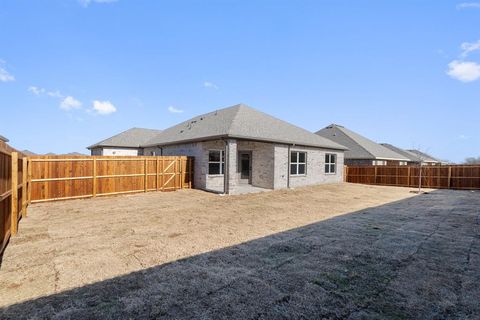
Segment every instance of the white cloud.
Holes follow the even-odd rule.
[[[82,104],[82,103],[73,97],[71,96],[67,96],[66,98],[61,101],[60,106],[61,109],[66,110],[68,111],[73,109],[77,109],[81,108]]]
[[[117,0],[78,0],[78,1],[83,7],[87,7],[92,3],[111,3],[119,1]]]
[[[30,86],[27,90],[35,95],[39,95],[45,93],[46,90],[44,88],[40,88],[35,86]]]
[[[479,9],[480,7],[480,2],[464,2],[466,3],[461,3],[457,5],[457,9],[459,10],[462,9],[475,8]]]
[[[93,109],[97,114],[104,115],[108,115],[117,111],[116,107],[109,101],[100,101],[97,100],[93,101]]]
[[[480,64],[474,62],[454,60],[455,61],[450,62],[448,66],[449,68],[447,72],[448,75],[453,78],[459,80],[463,82],[471,82],[476,80],[480,78]]]
[[[58,98],[62,98],[64,97],[58,90],[54,91],[48,91],[44,88],[35,86],[30,86],[29,88],[28,86],[28,91],[35,95],[39,96],[45,94],[49,96],[49,97]]]
[[[5,61],[1,60],[0,61],[0,82],[6,82],[15,81],[15,77],[8,72],[3,66],[5,63]]]
[[[55,91],[51,91],[47,92],[47,95],[51,97],[59,98],[63,98],[63,95],[57,90]]]
[[[479,40],[475,42],[465,42],[461,44],[461,47],[463,51],[461,54],[461,57],[466,57],[471,53],[475,51],[480,50],[480,40]]]
[[[169,112],[174,113],[183,113],[184,111],[184,110],[179,109],[173,106],[169,106],[168,109]]]
[[[205,81],[203,85],[206,88],[211,88],[217,90],[220,88],[215,84],[211,82],[207,81]]]

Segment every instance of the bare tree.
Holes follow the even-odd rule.
[[[464,163],[467,164],[480,164],[480,156],[478,157],[469,157],[465,159]]]

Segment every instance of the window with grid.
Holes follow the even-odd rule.
[[[297,175],[306,175],[306,165],[307,153],[305,152],[291,152],[290,170],[290,174],[294,176]]]
[[[225,156],[223,150],[212,150],[210,151],[209,152],[209,175],[223,175],[224,173]]]
[[[335,174],[336,172],[336,154],[326,154],[325,157],[325,173],[328,174]]]

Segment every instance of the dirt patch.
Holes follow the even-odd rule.
[[[261,319],[476,319],[480,313],[480,216],[480,192],[443,191],[412,197],[408,189],[346,185],[332,185],[295,190],[235,197],[221,197],[196,191],[179,192],[170,194],[152,194],[48,204],[34,207],[21,232],[48,233],[48,240],[40,236],[28,241],[14,241],[7,251],[0,277],[0,296],[4,306],[0,311],[0,318],[36,318],[115,319],[119,318],[216,319],[238,318]],[[15,282],[19,287],[7,288]]]
[[[169,193],[152,193],[38,204],[30,206],[29,217],[21,222],[19,235],[13,238],[5,253],[0,274],[0,307],[81,286],[143,269],[270,235],[350,212],[410,197],[409,189],[342,184],[321,186],[256,194],[224,197],[196,190],[188,190]]]

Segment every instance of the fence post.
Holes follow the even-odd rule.
[[[410,187],[411,185],[410,181],[411,175],[411,168],[412,167],[408,166],[408,172],[407,170],[408,174],[407,172],[408,178],[407,187]]]
[[[155,183],[156,187],[156,191],[160,190],[159,189],[159,157],[156,157],[156,185]]]
[[[97,165],[96,156],[94,156],[93,159],[93,173],[92,190],[92,196],[95,197],[96,197],[97,191]]]
[[[448,168],[448,181],[447,188],[450,189],[451,187],[451,182],[452,168],[450,165]]]
[[[180,169],[179,168],[180,174],[180,189],[183,189],[183,168],[184,160],[181,156],[179,159]]]
[[[31,203],[32,185],[32,181],[31,183],[32,177],[32,170],[33,172],[32,166],[33,162],[29,157],[28,160],[28,178],[27,176],[28,182],[28,201],[27,205],[30,205]]]
[[[17,233],[18,211],[18,152],[11,152],[11,186],[12,190],[11,197],[11,234],[14,235]]]
[[[28,173],[27,171],[28,165],[27,167],[28,162],[28,158],[24,157],[22,160],[22,218],[27,216],[27,209],[28,185],[28,181],[27,177]]]
[[[377,165],[375,165],[374,170],[375,170],[374,177],[374,184],[377,184]]]
[[[146,174],[148,174],[147,165],[148,161],[147,163],[147,159],[145,156],[144,161],[144,192],[147,192],[148,175]]]

